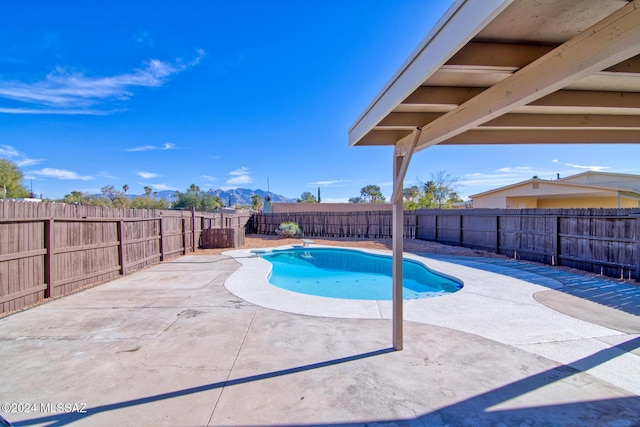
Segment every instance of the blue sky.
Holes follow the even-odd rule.
[[[387,198],[391,192],[393,150],[389,147],[348,147],[348,129],[453,1],[430,0],[342,1],[266,1],[97,2],[75,1],[26,1],[5,3],[0,18],[0,156],[18,164],[25,175],[25,184],[42,197],[59,198],[74,190],[95,193],[104,185],[129,186],[131,194],[141,194],[145,185],[157,190],[185,190],[192,182],[203,188],[259,188],[294,198],[321,188],[323,201],[346,201],[367,184],[379,184]],[[445,171],[459,178],[459,193],[466,196],[537,176],[550,179],[590,170],[640,174],[640,148],[636,145],[433,147],[415,154],[404,185],[427,181],[434,172]]]

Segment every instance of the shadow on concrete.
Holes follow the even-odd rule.
[[[570,402],[551,405],[520,407],[507,409],[493,408],[501,404],[517,406],[509,401],[575,375],[582,371],[567,365],[561,365],[450,405],[412,418],[379,420],[360,422],[302,424],[309,427],[417,425],[438,426],[533,425],[593,426],[608,425],[633,426],[640,425],[640,396],[634,396],[595,400],[578,400],[580,396],[567,396]],[[392,347],[379,350],[313,364],[199,386],[91,408],[84,413],[57,414],[15,422],[13,427],[19,427],[43,424],[48,427],[61,426],[85,419],[97,414],[197,393],[307,371],[381,355],[393,352]],[[585,371],[626,353],[640,348],[640,336],[618,345],[605,349],[572,363]],[[255,424],[250,427],[267,426],[292,426],[286,422],[281,424]]]
[[[503,275],[526,281],[613,308],[635,315],[640,317],[640,286],[608,280],[607,279],[569,272],[548,266],[536,265],[510,259],[471,257],[417,253],[421,256]]]

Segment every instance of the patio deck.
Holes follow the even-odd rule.
[[[241,264],[225,255],[189,256],[0,319],[0,404],[23,403],[29,406],[0,407],[0,414],[16,426],[104,425],[239,426],[490,425],[638,425],[640,421],[640,324],[638,287],[563,272],[535,270],[531,265],[501,260],[435,257],[429,262],[454,271],[465,280],[465,293],[431,300],[430,313],[407,306],[404,351],[391,350],[391,321],[386,318],[359,319],[315,316],[278,311],[250,303],[229,292],[223,285]],[[626,305],[617,307],[610,293],[622,295]],[[495,305],[508,310],[509,316],[496,316]],[[537,329],[547,319],[547,328]]]

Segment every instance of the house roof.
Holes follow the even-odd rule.
[[[599,196],[610,195],[614,195],[621,192],[629,197],[635,198],[640,197],[640,192],[633,188],[609,186],[605,185],[576,183],[568,180],[579,175],[572,175],[572,176],[556,180],[543,180],[535,178],[530,179],[469,196],[472,199],[485,196],[491,194],[502,192],[536,183],[542,184],[547,186],[562,187],[569,187],[575,189],[577,194],[584,195],[588,193],[594,196],[601,195]],[[550,196],[542,191],[537,196],[544,197]],[[589,174],[592,172],[586,172],[583,174]],[[636,177],[640,179],[640,176],[634,176]],[[561,196],[567,196],[565,193]],[[615,174],[606,174],[609,175],[617,175]]]
[[[639,143],[640,136],[640,0],[457,0],[420,44],[348,131],[350,146],[396,145],[396,152],[415,146],[416,151],[438,144],[623,143]]]
[[[573,181],[582,180],[586,179],[591,182],[595,182],[607,180],[611,180],[633,182],[637,183],[639,189],[640,187],[640,175],[632,174],[627,174],[607,172],[593,171],[586,171],[580,173],[560,178],[561,181]]]

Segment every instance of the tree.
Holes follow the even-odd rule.
[[[101,188],[102,197],[108,202],[106,205],[115,208],[129,208],[131,205],[130,200],[123,191],[116,190],[113,185],[107,185]]]
[[[366,202],[371,203],[375,203],[384,202],[385,198],[382,194],[381,188],[377,185],[367,185],[361,189],[360,193],[360,197]]]
[[[348,202],[351,203],[365,203],[365,201],[362,197],[358,196],[354,197],[349,198]]]
[[[122,188],[125,194],[126,194],[127,190],[128,192],[129,186],[126,184],[124,184]]]
[[[463,202],[456,191],[458,179],[451,174],[444,171],[440,171],[432,175],[432,179],[425,183],[419,182],[419,185],[415,185],[404,189],[403,194],[405,198],[404,209],[411,210],[422,208],[448,208],[452,207],[454,203]]]
[[[0,198],[22,198],[29,197],[30,193],[26,187],[22,184],[23,178],[23,174],[16,164],[9,160],[4,159],[0,159]]]
[[[461,202],[462,200],[458,195],[456,191],[459,179],[446,171],[439,171],[432,175],[434,187],[432,191],[433,197],[439,208],[447,207],[451,207],[453,203]]]
[[[72,204],[83,204],[83,195],[81,192],[77,191],[73,191],[69,194],[65,195],[62,201],[65,203]]]
[[[139,196],[131,199],[131,207],[138,209],[168,209],[171,205],[165,198],[157,199],[152,198],[147,196]]]
[[[420,188],[417,184],[403,189],[403,195],[405,200],[403,205],[405,210],[414,210],[419,208],[419,204],[418,204],[417,200],[420,195]]]
[[[185,193],[177,192],[176,193],[177,200],[173,204],[173,208],[190,209],[194,208],[199,211],[212,211],[223,206],[222,200],[218,197],[206,192],[201,192],[199,187],[192,183]]]
[[[317,198],[317,202],[320,203],[321,203],[321,194],[320,187],[318,187]]]
[[[299,203],[316,203],[318,202],[316,198],[312,193],[308,192],[303,192],[300,198],[296,200]]]
[[[263,205],[263,200],[261,196],[257,194],[254,194],[251,198],[252,204],[252,208],[254,212],[259,212]]]
[[[152,190],[152,188],[147,186],[144,186],[145,195],[148,197],[150,197]]]
[[[119,196],[118,192],[113,185],[102,186],[101,191],[102,195],[111,202],[112,202],[118,198]]]

